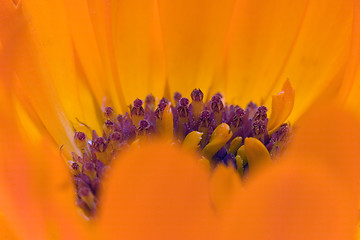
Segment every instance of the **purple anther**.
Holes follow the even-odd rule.
[[[98,193],[99,189],[101,186],[101,180],[99,178],[95,178],[92,182],[91,184],[91,188],[94,194],[96,195]]]
[[[153,104],[155,101],[155,97],[151,94],[147,95],[147,97],[145,99],[145,104]]]
[[[92,133],[92,141],[95,141],[98,137],[99,139],[99,137],[95,130],[93,130]]]
[[[289,133],[290,130],[288,124],[282,124],[279,128],[279,129],[275,131],[271,138],[270,142],[274,142],[273,143],[281,141],[279,142],[281,142],[285,141],[288,133]]]
[[[253,118],[254,115],[257,110],[257,108],[258,108],[256,104],[252,102],[251,102],[247,105],[246,112],[248,113],[248,117],[249,119]]]
[[[241,108],[237,106],[236,105],[234,112],[233,118],[231,122],[231,124],[235,127],[241,127],[246,119],[246,115],[244,110]]]
[[[105,169],[105,167],[104,163],[100,162],[102,161],[96,160],[95,167],[96,172],[98,177],[102,177],[104,173]]]
[[[175,92],[174,94],[174,98],[175,102],[177,102],[181,99],[182,95],[178,92]]]
[[[145,120],[141,120],[139,123],[139,130],[146,130],[150,128],[150,124],[149,121],[148,121],[144,119]]]
[[[113,127],[114,126],[114,122],[113,122],[109,120],[107,120],[106,122],[105,120],[105,125],[109,128]]]
[[[143,103],[144,102],[140,99],[136,99],[136,101],[135,99],[133,103],[135,108],[139,108],[142,107]]]
[[[80,180],[84,183],[88,185],[91,184],[91,180],[89,176],[83,173],[80,173],[79,176],[79,180]]]
[[[76,171],[79,170],[79,164],[75,162],[74,163],[73,162],[71,166],[72,168],[72,169]]]
[[[87,162],[83,165],[84,170],[87,171],[91,171],[95,170],[95,164],[92,162],[89,161]]]
[[[179,104],[183,107],[184,107],[188,106],[189,102],[189,99],[187,98],[182,98],[179,100]]]
[[[184,118],[188,117],[189,107],[188,109],[189,100],[186,98],[181,98],[179,102],[179,105],[177,107],[177,112],[180,118]]]
[[[122,124],[124,117],[124,116],[119,114],[116,119],[120,125],[121,124]]]
[[[203,92],[199,89],[194,89],[191,94],[191,97],[193,101],[199,102],[203,100],[203,96],[204,96]]]
[[[218,113],[223,110],[224,106],[222,102],[221,97],[218,95],[214,95],[211,100],[211,109],[214,113]]]
[[[85,197],[89,196],[90,192],[91,194],[91,189],[88,187],[83,186],[83,187],[80,188],[78,192],[79,196],[81,197]]]
[[[142,106],[143,102],[141,99],[137,99],[133,101],[134,106],[132,108],[130,105],[130,111],[132,116],[143,116],[145,112]]]
[[[113,141],[118,141],[116,142],[121,141],[122,137],[120,132],[114,132],[110,134],[110,140]]]
[[[103,152],[105,151],[107,147],[106,141],[103,137],[99,137],[93,141],[92,144],[94,149],[99,152]]]
[[[75,134],[74,138],[77,140],[84,141],[86,137],[85,133],[81,132],[75,132]]]
[[[104,114],[109,117],[114,113],[114,111],[112,107],[106,107],[104,111]]]
[[[267,108],[264,106],[260,106],[255,113],[255,114],[253,118],[254,121],[265,121],[267,118]]]
[[[264,121],[259,120],[254,122],[253,123],[253,127],[252,127],[254,135],[256,136],[264,134],[266,130],[266,127]]]

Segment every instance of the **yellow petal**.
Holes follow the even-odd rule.
[[[228,167],[222,164],[218,164],[210,179],[210,196],[216,210],[221,213],[227,208],[235,195],[242,191],[241,180],[238,174],[232,166]]]
[[[163,30],[164,49],[166,58],[168,78],[171,92],[177,91],[189,96],[191,92],[194,88],[201,88],[205,95],[208,91],[214,74],[215,66],[219,60],[220,54],[231,17],[233,12],[234,0],[227,0],[220,2],[212,0],[207,1],[177,0],[170,1],[158,0],[161,25]]]
[[[272,104],[271,113],[267,127],[270,134],[278,128],[289,116],[293,108],[295,95],[294,91],[292,88],[289,80],[287,80],[284,84],[281,92],[278,94],[272,97]]]

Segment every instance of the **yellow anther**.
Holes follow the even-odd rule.
[[[272,106],[271,111],[272,111],[267,127],[270,135],[275,132],[275,131],[288,117],[293,109],[294,103],[295,94],[289,80],[287,80],[284,84],[282,90],[278,95],[274,95],[272,98]]]
[[[237,137],[235,138],[231,141],[230,146],[228,152],[228,153],[233,154],[235,155],[240,146],[241,146],[242,142],[242,137]]]
[[[260,169],[270,164],[271,162],[271,158],[269,153],[265,146],[264,146],[262,142],[255,138],[246,138],[245,141],[246,155],[249,167],[250,172],[258,171]]]
[[[187,150],[196,151],[198,148],[200,142],[202,138],[203,133],[195,131],[191,132],[185,137],[185,138],[182,144],[182,147]]]
[[[239,155],[245,163],[247,161],[246,152],[245,145],[243,145],[238,149],[237,154],[238,155]]]
[[[212,134],[209,142],[204,148],[202,152],[203,156],[204,156],[208,159],[211,159],[216,153],[218,151],[228,142],[232,135],[230,128],[226,123],[222,123],[216,128]]]

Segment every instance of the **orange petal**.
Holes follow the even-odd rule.
[[[210,181],[210,196],[216,210],[221,213],[225,209],[229,207],[228,205],[230,204],[234,197],[237,193],[242,191],[241,180],[238,174],[232,166],[228,167],[220,163],[216,168],[212,174]]]
[[[63,239],[70,239],[74,238],[83,239],[88,239],[84,228],[85,224],[79,214],[75,205],[73,183],[70,178],[69,172],[57,149],[56,149],[44,139],[36,144],[25,135],[21,135],[15,124],[13,112],[8,107],[10,104],[9,99],[5,99],[5,106],[1,106],[0,151],[2,155],[0,162],[0,212],[4,218],[8,223],[10,228],[16,230],[16,234],[21,239],[48,239],[52,238]]]
[[[115,50],[115,37],[114,32],[116,20],[117,1],[111,0],[106,0],[102,1],[98,0],[86,0],[89,14],[100,53],[101,59],[103,63],[105,71],[105,75],[103,78],[107,79],[106,96],[110,98],[109,102],[115,107],[116,111],[121,111],[125,112],[127,108],[126,102],[124,96],[124,90],[121,84],[117,70]]]
[[[360,73],[359,75],[360,65],[360,5],[359,1],[354,1],[354,14],[352,28],[352,42],[349,59],[346,68],[344,76],[344,80],[342,85],[339,97],[340,101],[346,100],[350,94],[349,100],[351,106],[351,102],[354,102],[354,104],[358,104],[358,100],[357,96],[359,95]],[[360,111],[357,112],[360,113]]]
[[[342,87],[340,96],[340,100],[346,99],[346,104],[348,109],[356,114],[360,120],[360,112],[358,107],[360,103],[359,97],[360,93],[360,3],[357,1],[355,1],[355,8],[354,17],[352,45],[350,58],[346,69],[345,79]]]
[[[56,91],[67,118],[75,124],[77,123],[76,119],[81,119],[83,122],[87,113],[86,109],[93,108],[92,101],[80,104],[79,99],[83,91],[81,87],[86,87],[88,86],[78,84],[78,78],[73,49],[73,44],[70,33],[66,16],[65,5],[62,0],[47,1],[39,0],[26,0],[21,2],[21,14],[24,19],[25,24],[29,27],[29,38],[34,40],[35,48],[30,50],[40,52],[37,54],[38,60],[35,56],[31,61],[39,61],[38,66],[40,72],[45,66],[47,74],[42,76],[35,82],[31,82],[23,76],[19,76],[21,81],[34,87],[35,84],[41,85],[43,81],[51,83],[51,87]],[[93,125],[98,124],[96,118],[87,118],[87,125]],[[41,96],[46,89],[37,88],[37,94]],[[26,52],[19,56],[23,58],[29,52]],[[16,58],[15,61],[21,61]]]
[[[181,150],[176,146],[171,146],[166,143],[155,142],[133,149],[119,157],[115,163],[108,177],[108,181],[104,187],[99,216],[100,234],[106,239],[213,239],[215,230],[214,221],[214,214],[210,204],[208,180],[209,176],[197,158]]]
[[[354,239],[357,221],[357,212],[356,205],[350,198],[347,191],[340,186],[335,178],[326,172],[326,168],[320,165],[311,164],[305,165],[300,162],[296,163],[285,162],[269,169],[262,175],[248,184],[245,192],[234,199],[233,204],[223,218],[221,239],[227,240],[234,239],[272,239],[276,240],[287,239],[307,239],[311,240],[324,239],[342,240],[343,239]],[[316,158],[311,159],[316,161]]]
[[[204,2],[203,1],[181,0],[166,1],[160,0],[159,5],[160,18],[163,31],[164,47],[165,52],[170,89],[172,93],[178,91],[189,96],[191,92],[194,88],[201,88],[203,92],[207,93],[211,84],[216,65],[219,60],[220,54],[231,17],[233,12],[235,0],[224,0],[220,5],[218,1],[211,0]]]
[[[268,130],[270,133],[276,130],[289,116],[292,110],[294,105],[295,93],[291,85],[289,80],[287,80],[284,84],[282,90],[283,91],[278,94],[273,96],[272,98],[272,102],[271,115],[267,126]]]
[[[163,97],[165,86],[165,69],[163,48],[161,38],[161,32],[157,5],[157,1],[153,0],[120,0],[118,3],[116,17],[116,25],[115,46],[117,65],[120,80],[123,87],[126,91],[124,92],[127,105],[137,98],[144,98],[150,93],[159,98]]]
[[[31,104],[44,125],[49,132],[53,137],[59,146],[64,144],[66,150],[75,149],[75,145],[71,140],[73,136],[72,128],[64,115],[64,109],[61,102],[61,99],[58,94],[54,89],[51,76],[48,71],[44,55],[37,41],[34,40],[35,36],[29,29],[27,20],[22,13],[21,4],[16,8],[11,1],[5,0],[1,0],[0,6],[6,17],[6,21],[2,21],[0,28],[0,37],[3,47],[0,57],[0,69],[1,79],[7,86],[7,91],[13,91],[12,85],[17,77],[20,80],[29,99]]]
[[[222,72],[222,76],[226,76],[227,80],[224,87],[230,102],[244,105],[250,100],[260,103],[269,103],[271,95],[276,93],[280,90],[285,79],[290,79],[297,95],[291,120],[297,119],[322,92],[336,92],[340,84],[339,78],[335,79],[346,61],[348,56],[350,43],[353,6],[353,1],[334,0],[328,1],[291,1],[281,0],[268,2],[262,0],[254,1],[240,1],[229,36],[228,46],[225,56]]]
[[[352,115],[346,112],[340,107],[326,103],[313,106],[297,123],[294,135],[294,138],[287,152],[290,158],[299,159],[300,156],[304,164],[308,164],[311,158],[315,158],[336,174],[336,178],[343,183],[344,188],[356,190],[360,194],[359,176],[360,168],[359,158],[360,152],[359,148],[360,144],[360,128],[359,124]]]
[[[218,87],[224,91],[228,102],[238,104],[245,107],[249,101],[253,101],[259,104],[264,103],[268,94],[272,89],[272,85],[277,81],[283,82],[286,78],[278,78],[279,72],[287,60],[297,38],[306,12],[308,1],[306,0],[295,1],[279,0],[272,1],[260,0],[240,0],[234,12],[231,26],[226,43],[226,47],[223,62],[219,70]],[[270,92],[275,95],[278,92]]]
[[[355,1],[350,0],[346,1],[340,0],[323,0],[321,1],[309,1],[307,12],[295,44],[288,59],[286,64],[279,75],[278,80],[285,79],[290,79],[296,94],[294,109],[290,117],[290,121],[299,118],[312,103],[317,98],[328,93],[337,93],[342,79],[340,76],[342,69],[347,62],[349,57],[352,31],[354,4]],[[274,90],[280,89],[282,83],[277,80]]]

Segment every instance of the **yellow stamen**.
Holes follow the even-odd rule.
[[[195,151],[198,149],[200,141],[201,141],[203,133],[196,131],[192,131],[194,132],[189,133],[185,138],[182,144],[182,146],[183,148],[188,150]]]
[[[238,149],[237,154],[238,155],[241,157],[244,162],[247,162],[246,152],[245,145],[243,145]]]
[[[228,142],[232,135],[230,128],[226,123],[222,123],[216,128],[212,134],[209,142],[204,148],[202,152],[203,156],[204,156],[208,159],[210,159]]]
[[[269,153],[265,146],[264,146],[262,142],[255,138],[247,138],[246,137],[245,142],[246,155],[249,166],[249,170],[252,172],[257,171],[262,168],[270,164],[271,162],[271,158]]]
[[[242,137],[237,137],[235,138],[231,141],[230,146],[228,152],[229,154],[233,154],[235,155],[237,151],[240,147],[242,143]]]

